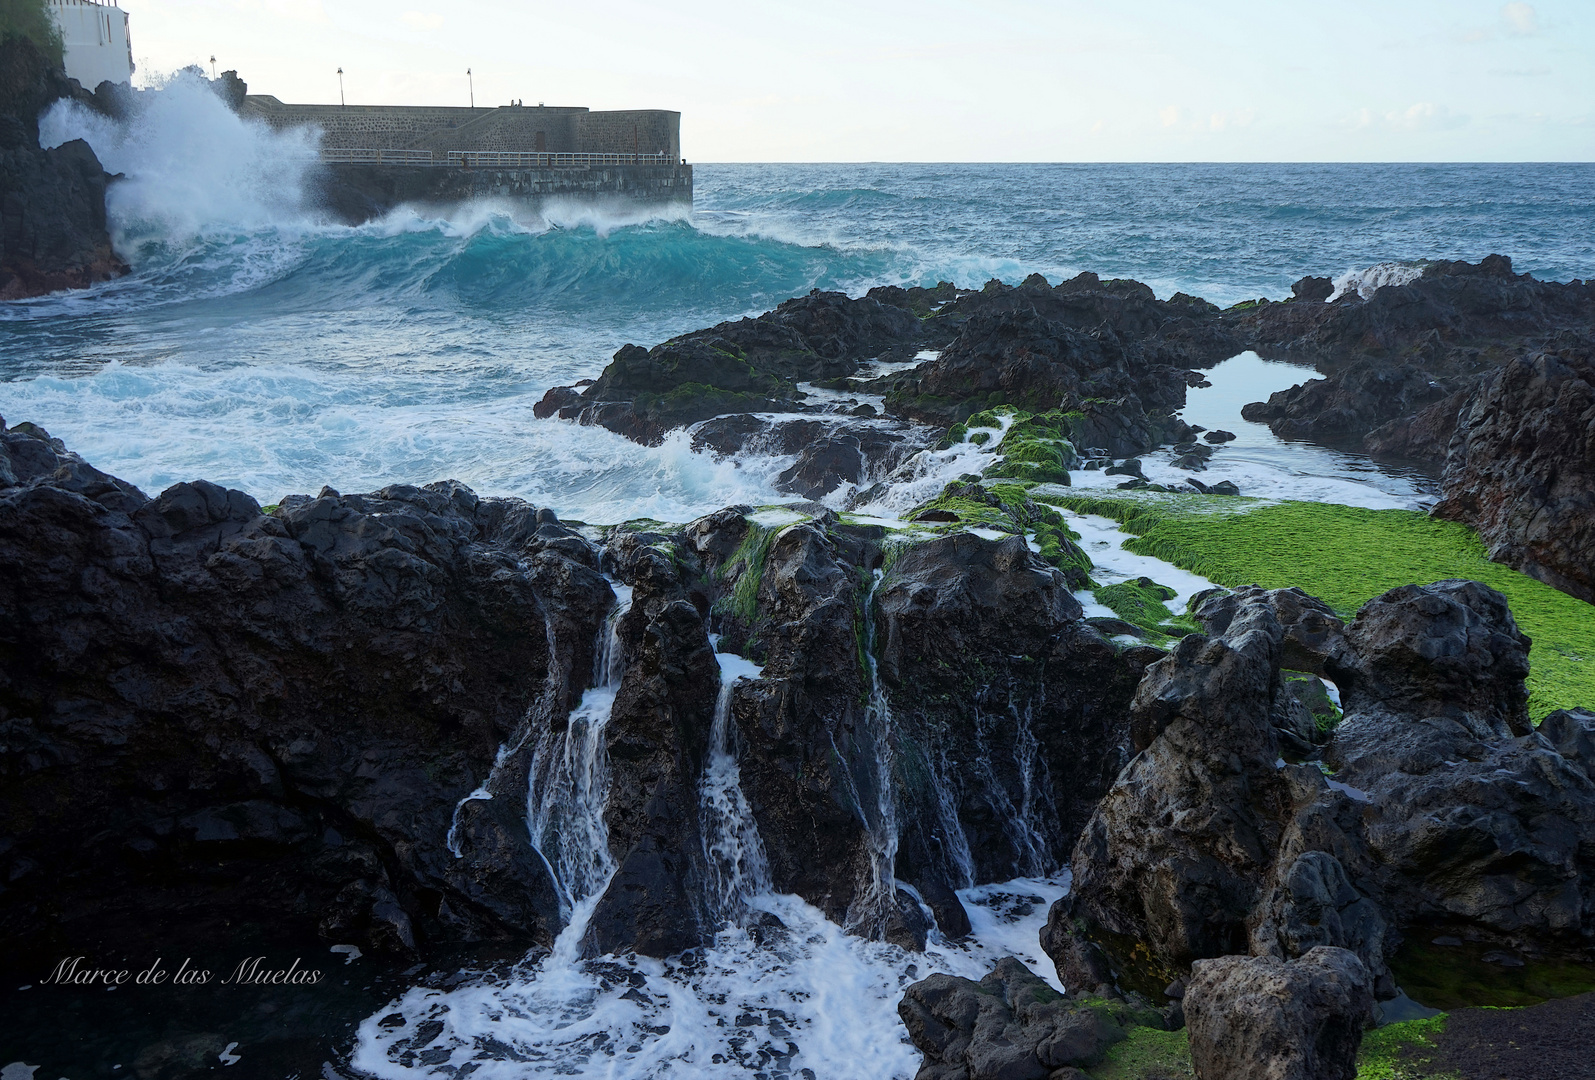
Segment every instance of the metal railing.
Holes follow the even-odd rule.
[[[658,165],[675,164],[663,153],[651,154],[629,153],[571,153],[475,151],[448,151],[448,164],[466,167],[552,168],[585,167],[611,165]]]
[[[323,148],[320,152],[320,161],[331,164],[391,164],[415,166],[479,168],[585,168],[610,165],[673,165],[678,161],[665,154],[611,153],[573,153],[478,151],[448,151],[445,159],[437,159],[431,150],[344,148]]]
[[[367,149],[323,148],[320,153],[322,162],[341,164],[389,164],[422,165],[442,164],[434,161],[433,152],[429,150],[397,149]]]

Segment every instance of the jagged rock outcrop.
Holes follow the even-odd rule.
[[[1372,453],[1437,460],[1445,451],[1443,436],[1451,420],[1437,404],[1455,394],[1470,394],[1481,376],[1496,369],[1504,360],[1543,344],[1561,330],[1595,328],[1595,284],[1538,281],[1527,274],[1513,274],[1510,258],[1492,254],[1476,264],[1442,261],[1428,264],[1414,281],[1376,289],[1366,298],[1351,290],[1329,304],[1313,301],[1263,305],[1228,318],[1251,347],[1268,357],[1315,365],[1326,376],[1271,395],[1268,402],[1250,403],[1242,412],[1247,419],[1266,423],[1281,437],[1362,444]]]
[[[922,887],[934,881],[950,886],[1052,872],[1127,757],[1126,708],[1146,663],[1162,654],[1154,649],[1123,650],[1085,623],[1064,573],[1034,557],[1021,536],[996,541],[960,532],[916,545],[894,561],[874,593],[880,672],[898,732],[897,765],[903,817],[898,874]]]
[[[1359,442],[1368,433],[1416,414],[1447,396],[1447,388],[1433,380],[1422,368],[1408,363],[1396,366],[1364,360],[1335,373],[1331,378],[1315,380],[1272,394],[1266,403],[1252,402],[1242,408],[1243,419],[1264,423],[1280,438],[1312,440],[1322,442]]]
[[[999,960],[990,973],[978,981],[938,973],[908,987],[897,1009],[915,1047],[925,1055],[915,1080],[1044,1080],[1049,1077],[1069,1078],[1084,1075],[1076,1069],[1097,1064],[1113,1044],[1124,1040],[1133,1026],[1170,1029],[1169,1017],[1139,998],[1064,997],[1012,956]]]
[[[1365,1028],[1372,1026],[1374,1001],[1368,974],[1354,952],[1329,947],[1316,947],[1289,963],[1273,957],[1230,956],[1197,961],[1183,1001],[1193,1067],[1197,1080],[1352,1080],[1357,1074],[1356,1059]]]
[[[1575,596],[1595,603],[1595,339],[1567,335],[1554,349],[1515,359],[1488,380],[1457,417],[1434,516],[1467,522],[1479,531],[1493,558]]]
[[[0,41],[0,300],[13,300],[70,288],[80,288],[126,273],[127,267],[113,252],[106,221],[105,196],[108,177],[89,145],[78,139],[47,151],[39,147],[38,115],[54,100],[83,92],[26,37],[7,37]]]
[[[1183,404],[1185,387],[1201,383],[1189,366],[1208,366],[1240,350],[1239,338],[1216,320],[1216,307],[1183,294],[1160,302],[1146,285],[1082,275],[1053,287],[1037,274],[1014,288],[994,281],[978,292],[941,285],[934,289],[880,287],[857,299],[818,290],[761,315],[686,334],[646,350],[628,344],[596,380],[585,385],[551,388],[535,409],[536,415],[604,426],[639,442],[658,443],[669,430],[720,417],[694,439],[727,454],[746,444],[761,448],[792,444],[799,427],[748,415],[772,411],[814,414],[823,433],[803,435],[802,457],[781,480],[785,490],[809,498],[884,475],[918,445],[900,422],[870,422],[874,406],[820,402],[797,387],[800,381],[887,395],[887,412],[895,418],[951,424],[998,403],[1040,410],[1070,409],[1075,440],[1125,456],[1192,433],[1170,415]],[[926,348],[944,355],[868,382],[852,379],[869,359],[908,364]]]
[[[1136,692],[1129,717],[1138,752],[1097,808],[1074,849],[1072,891],[1057,907],[1042,942],[1055,957],[1064,955],[1071,927],[1084,929],[1088,940],[1113,949],[1112,966],[1125,973],[1126,985],[1152,993],[1175,980],[1196,959],[1246,951],[1247,920],[1281,839],[1282,829],[1300,796],[1292,769],[1280,770],[1270,715],[1281,688],[1279,674],[1284,632],[1265,595],[1234,610],[1221,637],[1185,636],[1168,657],[1151,665]],[[1103,980],[1103,967],[1073,953],[1058,966],[1065,987],[1095,986]],[[1138,943],[1142,949],[1112,947],[1115,942]]]
[[[1589,783],[1581,713],[1559,717],[1546,735],[1529,727],[1526,711],[1527,644],[1499,594],[1475,582],[1447,581],[1395,589],[1369,602],[1345,628],[1299,594],[1251,589],[1210,600],[1197,612],[1215,638],[1186,637],[1169,657],[1150,668],[1132,704],[1131,725],[1139,752],[1104,800],[1075,848],[1073,891],[1054,908],[1043,941],[1066,986],[1095,985],[1115,974],[1122,984],[1148,988],[1182,975],[1195,960],[1239,953],[1290,959],[1322,944],[1356,952],[1383,998],[1396,993],[1386,964],[1409,925],[1431,935],[1439,925],[1536,956],[1585,958],[1595,941],[1595,874],[1582,854],[1595,844],[1595,787]],[[1323,768],[1285,763],[1275,722],[1279,670],[1287,654],[1297,669],[1323,671],[1339,685],[1346,715],[1322,749]]]
[[[153,499],[89,466],[39,429],[23,424],[0,435],[0,711],[6,782],[0,797],[6,888],[0,896],[0,924],[10,940],[119,945],[161,927],[190,939],[234,940],[241,924],[410,952],[439,941],[500,937],[547,943],[558,928],[558,904],[543,864],[525,843],[524,796],[459,802],[480,785],[507,782],[492,773],[498,748],[525,743],[529,719],[564,716],[587,683],[596,628],[613,599],[589,544],[519,500],[482,500],[452,481],[420,488],[397,485],[366,496],[297,496],[267,514],[247,495],[202,482],[177,485]]]

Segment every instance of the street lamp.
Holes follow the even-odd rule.
[[[343,77],[343,70],[340,66],[337,70],[337,74],[339,79],[340,89],[340,107],[347,107],[344,96]]]
[[[474,80],[471,68],[468,68],[466,73],[468,77],[468,84],[470,95],[470,106],[474,112]]]
[[[216,78],[216,57],[213,55],[210,56],[210,63],[212,68],[213,82]]]

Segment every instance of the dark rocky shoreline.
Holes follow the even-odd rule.
[[[0,41],[0,301],[15,300],[66,289],[81,288],[125,274],[129,267],[113,252],[106,222],[105,193],[109,177],[87,143],[78,139],[47,151],[39,147],[38,117],[54,100],[72,98],[105,109],[112,87],[103,97],[87,92],[53,63],[26,37],[8,37]]]
[[[1072,867],[1075,882],[1042,936],[1068,997],[1009,964],[980,984],[938,975],[909,989],[902,1012],[931,1078],[1080,1076],[1115,1041],[1189,1022],[1192,1056],[1202,1076],[1342,1076],[1367,1023],[1398,994],[1397,956],[1416,934],[1478,945],[1490,963],[1590,965],[1595,955],[1595,713],[1566,710],[1533,727],[1524,708],[1527,646],[1500,594],[1471,581],[1409,586],[1374,599],[1348,624],[1299,590],[1234,589],[1203,596],[1191,632],[1168,650],[1116,641],[1073,598],[1091,562],[1024,486],[1095,460],[1146,488],[1124,459],[1173,442],[1198,466],[1212,445],[1175,415],[1204,369],[1247,347],[1311,359],[1341,391],[1392,351],[1438,376],[1475,365],[1443,398],[1393,396],[1406,409],[1455,402],[1440,512],[1476,523],[1501,558],[1580,596],[1590,547],[1589,286],[1536,283],[1493,257],[1478,266],[1439,263],[1414,283],[1327,305],[1310,278],[1293,301],[1228,310],[1087,274],[1066,283],[811,294],[764,315],[620,353],[593,384],[549,391],[539,415],[606,426],[644,443],[684,426],[715,452],[786,446],[799,460],[782,480],[801,498],[889,485],[923,448],[959,438],[992,408],[1007,407],[1013,448],[995,472],[962,478],[916,512],[922,528],[907,539],[808,502],[777,526],[734,506],[681,526],[646,522],[596,529],[515,499],[482,498],[453,481],[346,496],[328,489],[263,509],[247,494],[196,480],[151,497],[97,470],[32,424],[0,429],[0,939],[29,943],[28,955],[101,954],[160,939],[230,955],[242,939],[356,945],[396,972],[472,949],[503,955],[549,946],[567,918],[551,868],[527,836],[526,797],[541,744],[566,732],[608,634],[616,691],[602,746],[613,778],[602,814],[615,870],[588,926],[585,952],[668,956],[705,945],[715,930],[698,798],[717,707],[734,727],[742,790],[764,843],[772,888],[800,895],[842,926],[911,949],[968,931],[956,887]],[[1339,686],[1345,715],[1331,731],[1316,723],[1296,688],[1312,674]],[[715,642],[761,667],[720,698]],[[1440,331],[1382,338],[1367,328],[1410,306]]]

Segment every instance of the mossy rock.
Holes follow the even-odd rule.
[[[1595,606],[1490,560],[1475,531],[1463,524],[1435,519],[1419,511],[1375,510],[1321,503],[1178,494],[1116,492],[1099,494],[1048,494],[1045,501],[1079,512],[1109,517],[1137,538],[1124,545],[1130,551],[1159,558],[1225,586],[1297,587],[1327,602],[1343,618],[1349,619],[1369,600],[1397,586],[1460,578],[1478,581],[1505,594],[1519,627],[1532,638],[1529,711],[1536,720],[1557,709],[1583,707],[1595,701]]]
[[[970,527],[988,528],[1017,535],[1033,535],[1041,559],[1067,573],[1071,589],[1091,587],[1089,576],[1093,566],[1088,556],[1077,545],[1078,535],[1069,529],[1061,514],[1051,507],[1030,499],[1023,484],[983,484],[959,481],[947,484],[938,496],[910,510],[906,516],[911,520],[927,512],[952,514],[957,520],[946,524],[926,522],[939,532],[961,531]]]

